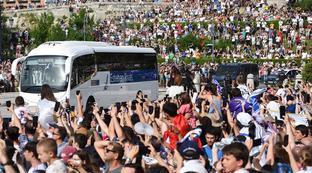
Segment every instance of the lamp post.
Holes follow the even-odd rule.
[[[14,47],[13,41],[12,38],[13,40],[12,33],[13,35],[12,29],[14,20],[11,16],[9,19],[10,29],[10,54],[11,58],[10,56],[11,59],[13,57],[13,53]]]
[[[123,28],[123,33],[124,31],[123,35],[124,33],[124,46],[126,46],[127,42],[126,40],[127,34],[126,35],[128,25],[127,24],[127,10],[129,9],[125,8],[123,12],[124,12],[123,17],[123,24],[122,22]]]
[[[86,17],[87,13],[86,11],[86,15],[85,13],[84,18],[83,28],[84,32],[83,30],[84,37],[84,41],[86,41],[86,23],[87,15]]]

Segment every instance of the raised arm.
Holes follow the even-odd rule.
[[[80,92],[77,96],[76,94],[77,102],[77,107],[78,115],[76,116],[80,117],[83,117],[83,112],[82,97]]]
[[[94,114],[97,121],[103,133],[104,132],[105,134],[109,134],[109,130],[107,126],[100,116],[100,114],[98,112],[99,110],[97,106],[94,106],[93,109],[93,114]]]
[[[289,116],[287,115],[286,115],[284,120],[286,127],[286,132],[288,135],[288,145],[290,145],[290,147],[292,150],[295,146],[295,141],[292,129],[290,122]]]
[[[105,161],[104,158],[105,160],[105,153],[104,151],[105,149],[108,145],[110,141],[96,141],[94,144],[94,146],[97,152],[102,160]]]

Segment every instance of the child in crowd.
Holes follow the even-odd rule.
[[[37,149],[38,157],[42,163],[47,163],[48,165],[46,172],[47,173],[67,173],[67,168],[63,161],[57,159],[57,145],[54,139],[47,138],[49,139],[44,139],[40,141],[39,142],[37,145]]]
[[[25,103],[23,97],[21,96],[17,96],[15,100],[16,108],[15,107],[14,111],[17,117],[22,125],[26,124],[28,120],[32,120],[32,118],[29,114],[29,110],[25,107]]]
[[[245,169],[244,169],[248,162],[249,156],[249,151],[247,147],[242,143],[234,143],[227,145],[223,148],[222,153],[223,151],[223,156],[222,161],[223,171],[227,173],[247,173],[249,172]]]

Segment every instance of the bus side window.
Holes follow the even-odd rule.
[[[71,88],[74,88],[76,85],[81,84],[91,79],[92,75],[94,75],[96,69],[95,66],[95,57],[92,55],[85,55],[75,58],[74,60],[72,68],[71,81]]]

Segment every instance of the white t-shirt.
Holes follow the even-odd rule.
[[[25,113],[29,113],[29,112],[26,107],[23,106],[19,106],[21,107],[16,107],[18,108],[14,109],[14,111],[18,119],[20,120],[21,124],[26,124],[27,120],[25,117]]]
[[[280,104],[274,101],[270,101],[267,105],[267,110],[271,116],[275,119],[276,116],[280,121],[280,109],[279,111]]]
[[[36,167],[31,167],[28,171],[28,173],[33,173],[40,170],[44,170],[42,171],[46,170],[46,165],[42,163],[40,164]]]
[[[38,102],[39,114],[38,120],[41,126],[48,130],[49,126],[49,123],[54,123],[53,115],[55,104],[55,102],[47,100],[48,99],[43,99]]]
[[[46,173],[65,173],[69,172],[67,170],[67,168],[63,161],[59,160],[55,160],[51,165],[50,164],[46,170]]]

